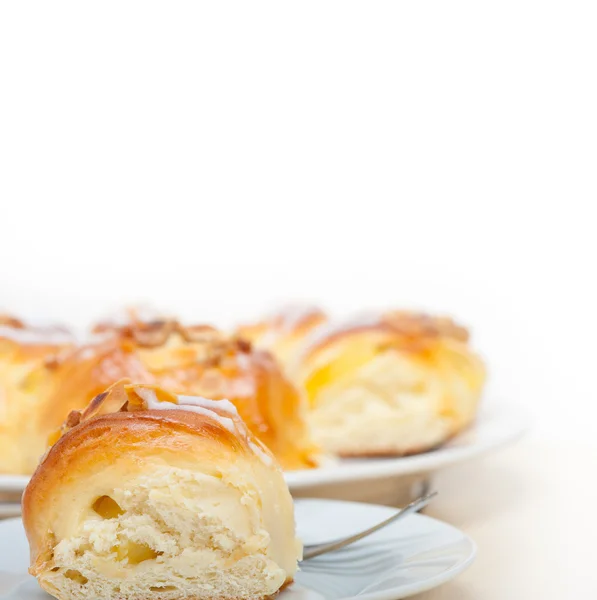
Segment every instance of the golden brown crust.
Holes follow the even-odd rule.
[[[24,322],[17,318],[8,314],[0,313],[0,326],[4,326],[21,329],[25,327]]]
[[[91,343],[79,346],[55,344],[54,330],[47,337],[44,332],[34,336],[35,343],[23,343],[18,340],[26,328],[23,323],[11,317],[1,317],[0,327],[10,331],[5,340],[0,329],[0,391],[5,387],[4,374],[15,379],[13,386],[19,386],[18,390],[5,392],[12,405],[18,408],[19,418],[12,416],[5,425],[0,421],[0,431],[4,426],[25,432],[22,444],[16,444],[20,462],[11,467],[11,472],[31,472],[45,449],[48,436],[60,426],[69,413],[82,409],[95,397],[116,381],[127,378],[138,383],[159,384],[177,393],[197,394],[216,399],[228,398],[235,404],[253,432],[269,446],[287,469],[309,468],[316,464],[316,450],[309,439],[301,396],[269,355],[254,351],[248,341],[228,336],[208,325],[186,326],[174,319],[142,320],[135,312],[123,323],[103,323],[96,326],[97,338]],[[9,471],[9,467],[0,461],[1,470]]]
[[[104,328],[104,333],[110,331],[116,340],[132,344],[153,381],[175,392],[195,394],[214,399],[227,399],[234,403],[248,426],[274,453],[286,469],[297,469],[315,467],[317,451],[309,439],[301,396],[269,354],[253,350],[250,341],[237,336],[230,337],[208,325],[186,326],[172,319],[145,322],[133,318],[128,324]],[[301,325],[311,327],[314,321],[324,317],[321,311],[315,310],[299,320]],[[121,376],[140,380],[123,372]]]
[[[135,352],[134,345],[116,338],[74,349],[46,368],[48,375],[44,380],[45,384],[39,391],[46,399],[37,414],[31,416],[37,420],[40,435],[47,434],[58,427],[70,411],[85,408],[89,402],[108,387],[120,379],[128,378],[139,383],[154,383],[155,379],[145,367]]]
[[[140,347],[151,348],[165,345],[171,336],[179,335],[185,342],[198,343],[206,341],[213,341],[223,338],[223,334],[213,327],[205,324],[187,326],[174,319],[158,319],[150,321],[134,320],[129,323],[123,324],[116,324],[107,322],[98,324],[92,329],[95,334],[111,334],[119,337],[124,340],[130,340]]]
[[[237,413],[231,413],[210,403],[208,411],[212,416],[192,411],[193,405],[185,406],[184,399],[154,384],[136,384],[124,379],[117,382],[95,397],[84,410],[79,411],[75,410],[71,411],[60,429],[60,434],[54,445],[74,428],[81,429],[90,425],[101,417],[112,418],[119,419],[128,417],[118,416],[124,414],[135,415],[141,418],[148,417],[166,422],[172,421],[185,424],[194,429],[203,436],[213,423],[232,443],[238,437],[245,442],[245,450],[249,450],[249,434],[245,424]],[[142,395],[145,390],[149,390],[159,404],[163,403],[179,405],[181,409],[173,409],[163,408],[159,410],[151,410]],[[235,433],[230,431],[218,418],[232,420],[235,425]]]
[[[208,348],[202,348],[200,353],[205,359],[182,362],[175,367],[155,370],[154,375],[161,385],[179,393],[190,393],[214,399],[228,399],[235,405],[247,425],[272,451],[286,469],[298,469],[316,466],[316,449],[310,441],[303,411],[303,400],[296,389],[281,371],[272,356],[265,352],[253,351],[245,342],[233,338],[227,341],[219,340],[208,342]]]
[[[178,451],[179,443],[173,444],[169,436],[155,435],[163,426],[173,431],[186,432],[226,444],[233,452],[252,452],[249,446],[249,440],[247,436],[236,435],[223,426],[218,421],[205,415],[183,410],[136,410],[130,412],[123,407],[118,412],[102,414],[86,419],[71,427],[66,426],[61,436],[48,451],[35,472],[30,485],[35,488],[37,479],[45,477],[52,469],[65,467],[66,463],[77,455],[83,445],[97,447],[94,460],[109,463],[111,458],[119,455],[127,445],[138,443],[150,442],[153,450],[161,448],[161,443],[167,444],[163,448]],[[111,443],[107,448],[100,438],[105,434],[110,436]]]
[[[395,331],[399,331],[404,335],[410,337],[427,337],[432,338],[443,337],[452,338],[464,342],[469,341],[469,333],[467,329],[457,323],[449,317],[443,316],[437,316],[421,313],[402,311],[392,311],[384,314],[382,320],[390,325]]]
[[[437,342],[443,339],[452,339],[466,343],[469,339],[469,334],[467,330],[448,317],[430,315],[423,313],[404,311],[390,311],[385,313],[373,314],[368,314],[347,323],[332,324],[329,328],[322,329],[310,345],[306,348],[301,358],[305,359],[327,348],[340,339],[348,337],[358,333],[379,332],[387,342],[381,342],[405,351],[423,354]]]
[[[234,403],[252,431],[269,447],[287,469],[307,468],[316,465],[316,450],[309,439],[301,397],[272,358],[265,353],[253,351],[250,344],[244,340],[228,337],[210,326],[185,327],[174,321],[143,323],[132,328],[128,325],[108,331],[96,342],[72,350],[36,369],[36,385],[31,393],[42,400],[37,409],[27,416],[36,434],[31,436],[30,463],[35,463],[44,450],[45,441],[61,424],[70,412],[82,409],[95,397],[116,381],[127,378],[138,383],[158,384],[176,393],[199,395],[214,399],[228,399]]]

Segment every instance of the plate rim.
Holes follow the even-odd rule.
[[[338,600],[394,600],[406,598],[431,590],[450,581],[469,568],[476,558],[478,553],[478,545],[467,533],[452,524],[437,518],[418,512],[407,517],[429,521],[459,533],[468,546],[468,555],[463,561],[428,579],[423,583],[416,583],[406,584],[402,586],[356,596],[345,596]],[[325,498],[306,498],[295,498],[293,503],[329,502],[360,507],[372,507],[383,510],[390,516],[396,511],[395,507],[373,503],[348,500],[340,500]],[[400,596],[395,596],[398,588]]]
[[[336,464],[309,470],[286,472],[285,477],[291,491],[296,491],[328,485],[370,480],[393,476],[398,477],[432,472],[468,460],[482,456],[516,441],[526,434],[530,427],[531,420],[526,411],[520,409],[512,403],[492,403],[487,408],[488,414],[480,414],[477,422],[484,421],[488,424],[499,418],[508,418],[512,423],[507,432],[483,443],[475,443],[464,446],[443,446],[425,453],[402,457],[351,459],[351,464]]]

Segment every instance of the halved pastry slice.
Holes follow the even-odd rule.
[[[485,369],[482,361],[469,345],[468,332],[450,319],[408,312],[392,312],[383,314],[372,314],[348,322],[325,327],[316,334],[297,362],[293,375],[296,382],[306,390],[309,402],[309,418],[315,440],[330,452],[344,456],[402,455],[425,451],[439,445],[463,429],[474,419],[485,378]]]
[[[60,600],[115,599],[123,600],[234,599],[256,600],[270,596],[293,579],[302,548],[295,536],[293,504],[280,467],[266,447],[249,432],[231,402],[175,395],[151,385],[126,385],[119,383],[96,398],[84,412],[73,412],[28,485],[23,498],[23,520],[31,548],[31,571],[44,589]]]

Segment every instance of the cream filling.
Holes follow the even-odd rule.
[[[248,560],[259,563],[262,583],[272,594],[296,571],[297,552],[292,514],[276,514],[273,519],[290,519],[290,528],[281,526],[283,538],[272,541],[272,536],[281,534],[269,530],[264,522],[260,494],[239,476],[224,478],[169,467],[153,468],[151,476],[139,476],[128,481],[126,487],[111,489],[108,494],[103,486],[103,493],[110,498],[111,511],[99,515],[93,507],[95,499],[99,497],[103,482],[94,479],[90,501],[56,532],[59,542],[54,549],[54,566],[64,570],[76,565],[82,576],[92,580],[96,573],[109,579],[128,580],[137,579],[139,574],[146,572],[148,577],[162,579],[175,585],[189,579],[199,584],[210,580]]]
[[[450,391],[445,380],[423,367],[397,353],[387,352],[378,356],[350,375],[319,390],[309,417],[315,439],[330,451],[351,453],[382,452],[402,453],[430,448],[442,442],[454,432],[458,420],[444,410]],[[470,397],[464,404],[476,403],[476,398]]]

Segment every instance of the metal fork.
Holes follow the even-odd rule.
[[[303,555],[303,561],[305,561],[324,554],[338,550],[354,543],[382,529],[388,525],[408,515],[418,511],[427,506],[432,499],[437,496],[437,492],[433,492],[420,497],[398,511],[398,513],[379,523],[359,533],[338,540],[311,545],[304,546]]]

